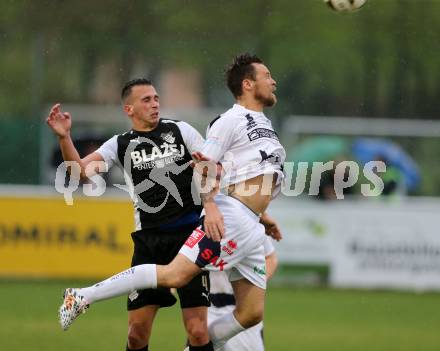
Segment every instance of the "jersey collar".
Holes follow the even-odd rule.
[[[233,105],[233,109],[237,111],[238,112],[245,113],[245,114],[249,113],[253,116],[260,116],[265,118],[265,119],[267,118],[263,112],[260,112],[248,109],[243,106],[236,103]]]

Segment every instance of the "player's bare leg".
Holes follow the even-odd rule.
[[[236,308],[234,315],[239,323],[244,327],[247,328],[254,326],[263,320],[264,310],[265,294],[266,290],[254,285],[246,279],[243,279],[231,282],[233,288],[236,301]]]
[[[231,313],[217,319],[209,325],[210,336],[216,350],[220,349],[228,340],[242,331],[255,325],[263,320],[264,308],[265,290],[252,284],[252,283],[245,279],[231,282],[233,288],[236,301],[236,309]]]
[[[127,348],[130,350],[138,350],[144,348],[148,345],[154,319],[160,306],[156,305],[148,305],[134,310],[130,310],[128,313],[128,337]]]
[[[191,261],[184,255],[179,253],[173,260],[172,262],[167,265],[156,265],[157,286],[164,287],[175,288],[179,288],[189,283],[191,279],[192,279],[201,272],[201,268]]]
[[[182,315],[185,328],[187,332],[189,344],[193,346],[202,346],[208,344],[210,341],[208,332],[207,319],[207,307],[203,306],[198,307],[188,308],[182,309]]]

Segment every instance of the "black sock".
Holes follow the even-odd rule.
[[[189,350],[192,351],[214,351],[213,345],[212,342],[209,342],[208,344],[201,346],[193,346],[189,345]]]
[[[126,349],[126,351],[148,351],[148,343],[144,348],[138,349],[134,350],[136,349],[130,349],[127,344]]]

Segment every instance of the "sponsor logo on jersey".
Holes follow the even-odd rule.
[[[223,251],[229,255],[231,255],[233,254],[235,249],[237,249],[237,242],[233,240],[229,240],[226,245],[225,244],[222,248],[222,252]]]
[[[147,154],[145,149],[133,151],[130,154],[134,167],[138,169],[150,169],[156,167],[162,168],[166,165],[171,164],[179,160],[182,160],[185,153],[184,144],[180,145],[180,150],[178,150],[177,145],[173,144],[164,143],[159,146],[154,146],[151,150],[151,154]]]
[[[270,138],[279,141],[279,139],[277,134],[275,131],[265,128],[258,128],[252,131],[247,134],[250,141],[253,141],[262,138]]]
[[[131,143],[133,143],[140,144],[141,142],[139,139],[139,137],[135,139],[131,139],[130,142]]]
[[[246,126],[247,128],[247,130],[249,130],[255,127],[257,124],[254,120],[254,118],[249,114],[248,114],[245,116],[248,121]]]
[[[205,234],[200,228],[196,228],[188,238],[185,243],[185,245],[191,248],[193,248],[205,235]]]
[[[133,301],[139,297],[139,294],[137,290],[133,291],[133,292],[129,294],[128,299],[129,297],[130,301]]]
[[[269,155],[263,150],[259,150],[261,155],[262,161],[259,163],[263,163],[265,161],[272,163],[279,163],[281,162],[281,158],[279,155],[275,154],[269,154]]]
[[[205,249],[204,249],[200,255],[200,256],[203,260],[209,264],[212,264],[214,267],[219,268],[220,272],[224,270],[224,266],[228,263],[222,259],[218,256],[213,254],[215,253],[211,250],[212,249],[207,248]]]
[[[237,242],[233,240],[229,240],[227,243],[227,246],[232,249],[236,249],[237,247]]]
[[[253,270],[254,270],[255,273],[262,275],[266,275],[266,269],[264,265],[264,267],[260,267],[254,266]]]
[[[168,143],[173,144],[175,141],[175,137],[174,137],[172,132],[171,131],[167,133],[163,133],[159,136],[163,139]]]
[[[206,298],[208,302],[210,301],[209,296],[207,293],[203,292],[202,291],[202,296]]]

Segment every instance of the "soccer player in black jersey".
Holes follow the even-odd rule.
[[[134,244],[132,266],[149,263],[164,264],[170,263],[193,230],[199,225],[200,209],[194,203],[191,190],[192,168],[188,166],[192,159],[190,154],[201,150],[204,140],[196,130],[185,122],[168,120],[159,118],[160,103],[158,94],[150,81],[145,79],[136,79],[127,83],[121,91],[123,108],[132,125],[132,129],[125,133],[113,136],[96,151],[81,159],[70,137],[72,121],[69,112],[62,112],[60,104],[53,105],[46,122],[57,136],[64,160],[77,162],[81,168],[81,178],[86,179],[86,168],[94,167],[93,161],[105,162],[108,168],[115,164],[122,168],[127,182],[134,190],[131,195],[134,204],[136,230],[131,234]],[[148,350],[148,343],[154,319],[159,308],[173,305],[177,301],[168,288],[135,290],[129,295],[127,305],[129,318],[127,350]],[[190,350],[213,350],[209,338],[207,328],[207,306],[209,306],[209,278],[206,271],[194,277],[189,284],[177,290],[180,298],[184,323],[188,336]]]

